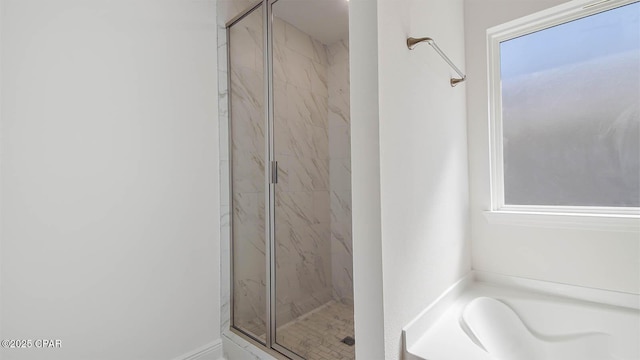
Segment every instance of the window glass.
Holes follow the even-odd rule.
[[[502,108],[504,195],[504,205],[600,206],[607,207],[640,207],[640,2],[627,5],[509,40],[500,43],[500,65]]]

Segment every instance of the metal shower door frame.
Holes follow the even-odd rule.
[[[263,347],[267,344],[258,338],[236,326],[235,321],[235,301],[234,270],[235,266],[234,255],[234,221],[233,170],[233,158],[234,154],[233,147],[233,124],[231,66],[231,35],[230,28],[251,14],[263,5],[262,1],[254,3],[234,17],[225,24],[226,38],[227,85],[228,96],[227,98],[228,106],[227,127],[228,131],[229,185],[229,197],[230,211],[229,222],[230,226],[229,235],[229,242],[230,286],[230,330],[235,334],[250,342]]]
[[[228,99],[228,126],[229,166],[232,167],[233,161],[233,153],[231,95],[230,28],[248,15],[262,6],[263,10],[263,67],[266,78],[264,82],[265,118],[266,139],[265,144],[265,213],[266,289],[266,341],[263,342],[234,325],[234,274],[233,217],[233,173],[230,168],[229,174],[230,238],[230,330],[244,339],[262,348],[271,354],[280,357],[284,356],[293,360],[303,360],[305,359],[276,342],[276,323],[275,318],[276,310],[276,254],[275,193],[277,165],[275,158],[274,116],[273,81],[273,14],[272,7],[279,0],[262,0],[253,4],[225,24],[227,44],[227,88],[229,92]]]

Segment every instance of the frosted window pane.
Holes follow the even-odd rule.
[[[505,205],[538,205],[640,207],[640,2],[628,5],[503,42],[500,47],[502,102]]]

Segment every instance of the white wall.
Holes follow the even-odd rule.
[[[219,232],[217,95],[215,5],[213,1],[181,0],[59,0],[1,0],[1,167],[1,329],[0,338],[62,339],[62,349],[1,350],[1,359],[172,359],[219,338]]]
[[[349,66],[350,70],[351,128],[352,211],[354,300],[354,313],[357,359],[382,359],[384,352],[384,327],[381,220],[379,117],[378,96],[379,89],[378,78],[378,44],[377,37],[378,17],[377,0],[351,0],[349,6],[349,41],[350,51]]]
[[[465,84],[452,88],[449,83],[450,76],[455,74],[428,44],[422,44],[412,51],[406,48],[406,37],[432,37],[444,51],[461,69],[465,69],[464,56],[463,0],[378,0],[378,70],[379,78],[381,215],[384,298],[385,360],[398,359],[402,350],[401,329],[446,289],[470,270],[470,250],[468,228],[468,192]]]
[[[640,293],[640,244],[637,233],[604,231],[539,228],[488,224],[481,212],[490,208],[489,158],[487,104],[487,88],[486,29],[499,24],[563,3],[565,0],[465,0],[465,24],[466,60],[469,79],[467,86],[467,107],[468,111],[471,218],[474,269],[530,278],[633,293]]]

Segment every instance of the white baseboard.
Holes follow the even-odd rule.
[[[196,349],[192,351],[175,358],[172,360],[224,360],[223,355],[223,350],[222,339],[217,339],[217,340]]]

